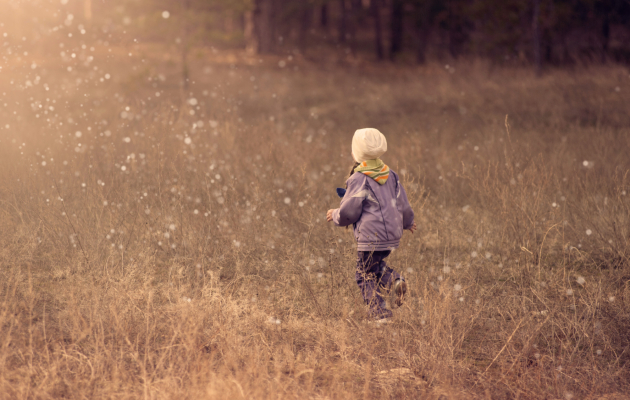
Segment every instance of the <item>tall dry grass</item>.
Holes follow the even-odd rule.
[[[17,60],[2,71],[0,171],[0,393],[2,398],[550,398],[624,398],[629,389],[630,269],[628,261],[630,209],[628,173],[630,74],[620,66],[551,72],[539,80],[524,70],[496,70],[477,61],[445,69],[435,65],[423,69],[342,65],[329,69],[292,59],[281,69],[277,59],[247,59],[235,54],[198,52],[191,70],[190,93],[179,88],[177,63],[152,48],[134,48],[135,57],[127,57],[127,49],[78,49],[72,72],[55,59],[42,57],[35,70]],[[376,126],[387,135],[390,149],[383,159],[402,176],[417,216],[419,232],[406,236],[388,263],[406,276],[411,292],[391,324],[381,327],[366,323],[366,312],[354,279],[354,245],[351,232],[325,224],[325,211],[338,203],[333,188],[342,186],[350,163],[350,141],[354,128]]]

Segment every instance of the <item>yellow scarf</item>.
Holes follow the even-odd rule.
[[[367,160],[360,163],[359,166],[354,169],[355,172],[360,172],[368,176],[374,180],[381,185],[385,184],[389,176],[389,168],[381,159],[377,158],[372,160]]]

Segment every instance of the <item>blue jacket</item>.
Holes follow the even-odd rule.
[[[339,226],[347,226],[354,223],[354,233],[358,246],[357,251],[374,251],[391,250],[398,247],[404,229],[410,228],[414,222],[414,214],[409,203],[406,193],[394,171],[390,170],[390,174],[386,183],[381,185],[363,173],[358,172],[353,174],[347,181],[347,190],[341,201],[340,208],[333,210],[333,222]]]

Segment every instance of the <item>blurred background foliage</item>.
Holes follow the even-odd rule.
[[[423,63],[430,59],[446,61],[460,57],[483,57],[502,64],[531,65],[540,70],[544,65],[569,65],[577,63],[630,62],[630,0],[295,0],[120,0],[115,2],[100,0],[14,0],[3,6],[7,23],[15,30],[26,32],[35,29],[43,37],[52,29],[93,27],[90,31],[112,44],[131,33],[137,41],[170,43],[181,47],[184,57],[191,46],[211,46],[223,48],[247,49],[253,53],[299,54],[316,60],[324,52],[337,49],[347,57]]]

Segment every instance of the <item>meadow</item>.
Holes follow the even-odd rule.
[[[391,398],[464,399],[625,399],[630,391],[630,158],[630,70],[614,65],[548,71],[539,79],[527,68],[500,68],[475,59],[417,67],[338,60],[313,64],[296,55],[261,58],[237,52],[197,48],[191,53],[188,84],[182,85],[178,55],[150,45],[86,46],[68,40],[65,48],[12,55],[0,71],[0,397],[8,399],[99,398],[142,399],[368,399]],[[418,232],[405,234],[400,248],[391,255],[388,264],[404,274],[411,290],[390,325],[371,325],[354,279],[355,250],[351,231],[325,224],[325,211],[338,205],[335,188],[343,186],[352,162],[349,145],[355,128],[378,127],[388,138],[389,149],[382,159],[400,174],[416,213]]]

